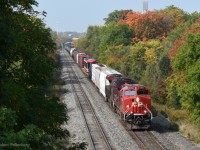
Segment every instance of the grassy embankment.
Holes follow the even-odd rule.
[[[170,122],[170,130],[173,131],[179,131],[184,136],[190,140],[195,142],[196,143],[200,144],[200,125],[197,125],[193,124],[190,118],[189,112],[185,110],[180,110],[168,108],[167,106],[158,104],[156,103],[152,103],[153,108],[155,109],[154,111],[154,115],[159,114],[161,114],[167,118]]]

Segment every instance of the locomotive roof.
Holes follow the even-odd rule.
[[[149,90],[148,87],[145,86],[141,84],[124,84],[120,87],[125,88],[125,90],[131,88],[136,88],[137,86],[137,89],[142,89]]]
[[[127,77],[122,76],[120,77],[114,77],[114,80],[112,81],[115,81],[119,83],[125,83],[125,82],[133,84],[137,84],[137,82]]]

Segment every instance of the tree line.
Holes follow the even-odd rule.
[[[144,13],[135,12],[131,10],[116,10],[110,13],[106,19],[105,17],[105,26],[92,26],[88,27],[86,35],[79,40],[76,44],[76,47],[83,50],[91,56],[95,58],[100,62],[108,65],[125,75],[147,86],[151,89],[151,95],[154,103],[165,106],[171,110],[187,112],[186,120],[198,126],[198,134],[200,127],[200,71],[199,67],[200,45],[200,14],[196,12],[190,14],[174,6],[169,6],[162,10],[148,11]],[[181,117],[177,114],[173,114],[174,120],[181,119]],[[170,111],[168,111],[166,115],[170,115]],[[198,137],[197,141],[200,141],[200,137]]]
[[[55,79],[54,74],[59,68],[55,60],[55,53],[56,47],[51,35],[51,30],[47,28],[42,19],[37,18],[38,15],[45,15],[45,12],[38,12],[33,9],[33,6],[39,6],[36,0],[1,0],[0,5],[0,83],[0,147],[4,149],[66,149],[63,139],[67,139],[70,135],[68,130],[62,128],[61,126],[68,121],[69,117],[67,114],[67,106],[60,101],[59,97],[48,93],[47,89],[51,86]],[[74,143],[71,148],[85,148],[85,144]]]

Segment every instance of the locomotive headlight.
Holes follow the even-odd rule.
[[[144,111],[145,115],[147,112],[145,109]]]
[[[139,97],[137,97],[136,100],[138,103],[140,101]]]
[[[126,105],[127,108],[129,108],[129,105]]]

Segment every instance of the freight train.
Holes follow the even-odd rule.
[[[95,85],[98,89],[101,94],[106,99],[104,100],[111,105],[115,112],[119,114],[123,120],[131,126],[131,129],[148,129],[151,123],[152,118],[151,107],[151,103],[150,90],[146,86],[139,84],[135,81],[123,75],[119,72],[103,64],[97,63],[95,59],[91,58],[85,53],[80,51],[75,48],[71,48],[70,50],[67,50],[71,56],[78,65],[82,70]]]

